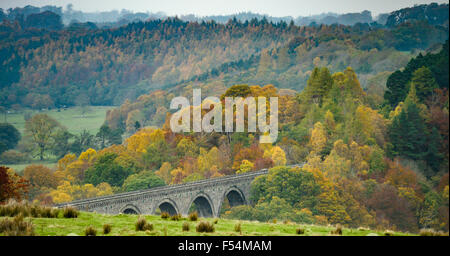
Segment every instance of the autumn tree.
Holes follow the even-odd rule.
[[[247,85],[234,85],[227,89],[227,90],[221,97],[222,101],[225,97],[242,97],[244,98],[248,96],[251,92],[251,90],[249,86]]]
[[[20,200],[25,197],[28,190],[29,182],[15,173],[14,171],[4,166],[0,166],[0,203],[3,203],[10,199]]]
[[[305,89],[302,93],[302,102],[312,102],[322,104],[323,97],[325,97],[332,86],[333,81],[330,73],[328,69],[324,67],[321,68],[315,67],[311,74],[310,78],[308,80],[307,85]]]
[[[164,162],[159,170],[155,172],[156,175],[163,179],[166,184],[170,184],[172,180],[171,171],[172,171],[172,167],[170,163],[166,162]]]
[[[55,175],[59,177],[60,179],[65,180],[77,184],[79,184],[83,182],[85,178],[85,174],[86,170],[92,166],[97,158],[97,153],[94,149],[90,148],[89,149],[81,153],[78,159],[75,154],[68,154],[58,161],[58,167],[56,172],[55,170]]]
[[[49,168],[45,166],[41,165],[30,165],[24,168],[24,178],[28,180],[32,186],[50,188],[56,188],[58,184],[58,180],[53,173],[53,171]]]
[[[43,160],[45,152],[50,148],[54,138],[54,133],[60,125],[57,121],[45,114],[36,114],[30,119],[25,123],[25,132],[30,139],[37,148],[40,160]]]
[[[29,181],[30,185],[29,193],[30,199],[34,199],[41,194],[47,193],[51,189],[55,189],[59,184],[59,178],[54,175],[53,171],[49,168],[45,166],[41,165],[30,165],[24,168],[23,175],[24,178]]]
[[[64,181],[56,189],[51,191],[49,194],[51,196],[54,203],[58,203],[69,202],[75,200],[84,199],[101,196],[112,195],[113,193],[112,187],[107,183],[103,182],[95,186],[91,184],[73,184],[68,181]]]
[[[196,155],[198,150],[198,148],[192,140],[188,138],[182,138],[178,143],[176,147],[177,154],[181,157],[187,156],[191,156],[192,157]]]
[[[311,154],[314,155],[320,155],[324,149],[326,145],[327,141],[327,134],[325,129],[322,123],[321,122],[317,122],[311,132],[310,142],[309,142],[311,149]]]
[[[164,162],[170,162],[172,158],[170,154],[169,153],[169,148],[165,140],[160,140],[151,144],[147,147],[146,151],[143,155],[144,162],[146,167],[152,168],[159,169]]]
[[[375,211],[377,220],[380,223],[384,223],[385,226],[390,226],[395,225],[398,229],[402,230],[413,231],[417,231],[418,227],[414,212],[412,206],[409,201],[405,198],[400,197],[396,188],[390,185],[383,185],[377,186],[375,190],[372,194],[367,203],[368,205],[368,210]]]
[[[241,164],[239,168],[236,172],[238,174],[245,173],[250,171],[254,168],[254,164],[252,162],[245,159],[243,159]]]
[[[208,178],[213,177],[211,176],[217,175],[219,162],[219,152],[217,148],[218,147],[213,147],[208,151],[204,150],[206,149],[200,148],[200,153],[197,159],[197,164],[199,171],[199,172],[203,177]]]
[[[439,209],[443,199],[439,195],[439,194],[434,191],[430,191],[424,195],[424,199],[421,203],[418,210],[418,214],[419,224],[421,228],[425,228],[440,229],[442,224],[439,222]]]
[[[281,147],[277,146],[273,146],[270,150],[265,151],[264,156],[264,158],[268,158],[272,160],[274,166],[281,166],[286,165],[286,155],[284,151]]]

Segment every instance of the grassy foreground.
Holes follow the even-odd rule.
[[[245,221],[222,219],[204,218],[200,218],[196,221],[189,221],[186,217],[178,221],[167,219],[163,219],[159,216],[154,216],[146,215],[145,217],[148,222],[153,224],[154,229],[151,231],[136,231],[134,226],[139,216],[122,214],[118,215],[107,215],[85,212],[80,212],[79,217],[74,219],[58,218],[26,218],[26,220],[30,219],[34,225],[34,230],[37,236],[61,236],[74,235],[84,236],[85,230],[89,225],[97,229],[97,237],[102,235],[102,228],[104,224],[110,224],[112,227],[111,233],[107,236],[197,236],[201,235],[224,236],[237,236],[241,235],[248,236],[297,236],[296,229],[300,227],[305,230],[304,236],[330,236],[330,231],[335,230],[334,226],[327,226],[305,225],[293,223],[265,223],[253,221]],[[378,231],[363,229],[350,229],[344,228],[342,236],[360,236],[375,235],[384,236],[386,231]],[[200,233],[196,232],[196,225],[203,220],[211,222],[217,221],[214,233]],[[182,226],[184,222],[188,222],[190,227],[190,231],[182,231]],[[391,235],[401,236],[414,235],[406,233],[392,232]],[[235,231],[235,225],[241,222],[241,233]]]

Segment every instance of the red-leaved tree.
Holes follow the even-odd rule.
[[[28,190],[29,182],[25,179],[18,175],[12,172],[8,172],[8,168],[0,165],[0,204],[4,203],[10,199],[20,200],[24,198]]]

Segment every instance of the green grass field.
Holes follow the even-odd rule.
[[[30,113],[31,115],[39,113],[47,114],[56,120],[62,125],[67,128],[70,133],[78,134],[84,130],[86,130],[91,133],[95,135],[98,131],[100,127],[104,122],[106,115],[106,111],[115,107],[109,106],[91,106],[86,114],[82,115],[81,107],[72,107],[65,110],[61,109],[59,112],[55,109],[43,111],[29,110],[22,111],[20,112],[7,114],[6,121],[14,126],[23,134],[25,125],[25,121],[24,117],[25,113]],[[1,121],[3,121],[3,116],[1,116]]]
[[[7,114],[6,119],[7,122],[15,126],[24,137],[25,121],[25,113],[29,113],[32,115],[39,113],[47,114],[56,120],[62,125],[67,128],[70,133],[76,134],[80,134],[83,130],[87,130],[91,134],[95,135],[105,120],[107,110],[114,108],[110,106],[90,106],[88,112],[83,115],[80,107],[73,107],[58,111],[57,109],[43,111],[31,110],[26,110],[19,112]],[[26,166],[32,164],[42,164],[51,168],[55,167],[57,159],[48,156],[45,161],[34,160],[30,163],[18,164],[9,164],[8,166],[15,170],[16,172],[21,173]],[[0,118],[0,122],[4,122],[4,117],[3,114]]]
[[[332,226],[327,226],[305,225],[293,223],[265,223],[253,221],[245,221],[222,219],[217,219],[215,226],[215,233],[200,233],[196,232],[196,226],[200,221],[205,220],[212,222],[216,219],[208,218],[200,218],[196,221],[188,221],[185,217],[178,221],[168,219],[164,220],[159,216],[154,216],[146,215],[145,217],[148,222],[152,223],[154,227],[153,231],[136,231],[134,226],[139,216],[133,215],[107,215],[85,212],[81,212],[77,218],[73,219],[69,219],[59,218],[55,219],[47,218],[31,218],[36,235],[43,236],[59,236],[76,235],[83,236],[86,227],[91,226],[97,229],[97,236],[102,235],[102,226],[107,223],[112,226],[112,232],[107,236],[199,236],[203,235],[214,236],[237,236],[241,235],[246,236],[297,236],[296,230],[299,226],[305,229],[303,236],[329,236],[331,231],[336,228]],[[384,236],[386,231],[377,231],[365,229],[351,229],[343,228],[343,236],[360,236],[375,235]],[[190,225],[190,231],[182,231],[182,224],[187,221]],[[233,231],[236,223],[241,223],[241,233]],[[408,236],[413,234],[394,232],[393,235],[398,236]]]

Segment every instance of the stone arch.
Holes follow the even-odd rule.
[[[135,215],[141,214],[141,212],[138,207],[135,207],[137,206],[130,204],[125,205],[127,206],[122,207],[122,210],[121,208],[120,213],[127,214],[137,214]]]
[[[196,194],[193,198],[188,205],[188,211],[194,203],[197,207],[197,211],[200,217],[214,217],[215,215],[214,206],[213,202],[209,196],[205,193],[201,192],[197,194]]]
[[[247,199],[246,199],[244,194],[239,188],[235,186],[232,186],[226,190],[223,195],[220,202],[219,215],[224,203],[225,198],[227,198],[229,203],[231,207],[247,204]]]
[[[170,214],[171,215],[175,215],[181,212],[178,209],[177,205],[173,200],[169,199],[164,199],[158,203],[153,211],[155,214],[158,208],[162,211],[160,212],[166,212]]]

